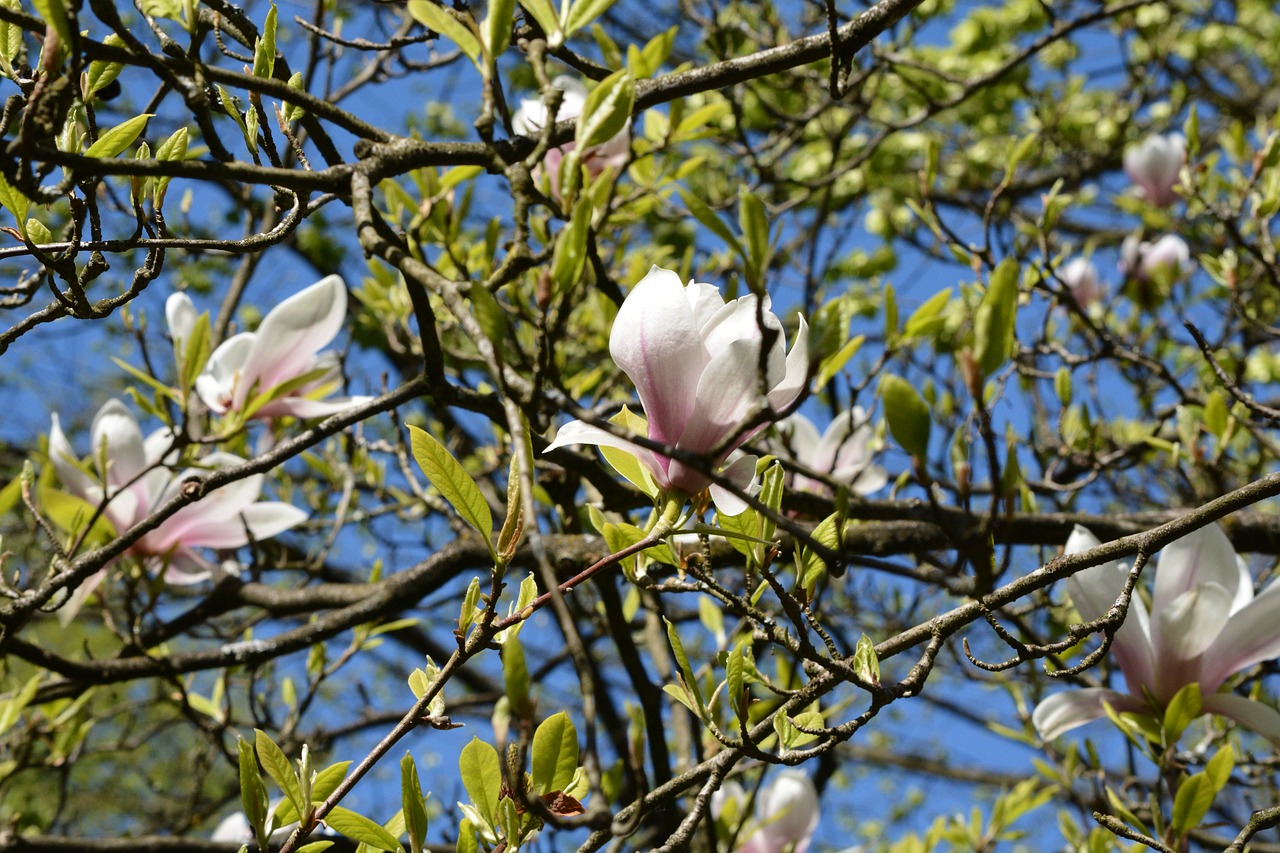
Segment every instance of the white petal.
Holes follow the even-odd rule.
[[[1050,741],[1070,730],[1107,715],[1104,706],[1109,705],[1118,712],[1144,712],[1148,710],[1144,704],[1131,695],[1100,688],[1088,688],[1077,690],[1069,690],[1049,696],[1037,705],[1032,714],[1032,722],[1043,740]]]
[[[674,446],[682,433],[695,407],[695,395],[706,359],[694,322],[694,314],[679,278],[674,272],[654,266],[632,290],[619,310],[610,334],[610,352],[614,360],[636,386],[649,426],[649,438]]]
[[[819,471],[828,470],[821,464],[821,457],[818,450],[822,440],[816,428],[808,418],[797,412],[778,422],[776,428],[778,433],[782,438],[782,450],[802,465]]]
[[[146,468],[147,463],[143,437],[136,418],[122,402],[112,398],[105,403],[95,416],[91,430],[93,459],[97,460],[105,444],[108,470],[103,480],[113,486],[119,486],[133,478]]]
[[[243,403],[244,389],[237,396],[237,392],[257,336],[255,333],[241,333],[227,339],[215,349],[201,374],[197,377],[195,388],[202,401],[214,412],[223,413]]]
[[[170,336],[174,340],[178,352],[182,352],[186,341],[190,336],[198,316],[194,305],[189,297],[185,292],[179,291],[170,295],[166,301],[165,308],[166,318]]]
[[[760,408],[758,373],[758,340],[738,339],[730,342],[714,353],[697,383],[695,408],[678,440],[679,448],[700,454],[719,448],[724,455],[748,437],[740,428],[751,414]],[[734,445],[726,447],[724,442],[735,436]]]
[[[732,463],[722,469],[719,473],[727,478],[739,489],[753,496],[759,491],[760,485],[755,478],[757,457],[747,454],[738,453]],[[745,511],[749,506],[741,497],[715,483],[711,483],[709,487],[711,496],[719,513],[729,517],[738,515]]]
[[[772,782],[761,792],[757,807],[758,820],[761,826],[761,832],[770,843],[773,849],[782,850],[787,844],[794,843],[798,851],[807,848],[809,840],[816,829],[819,819],[819,805],[817,791],[807,774],[797,770],[784,770],[777,774]]]
[[[327,400],[318,400],[305,397],[285,396],[269,403],[256,411],[255,416],[264,418],[271,417],[291,416],[302,419],[311,419],[327,417],[357,406],[363,405],[375,398],[368,396],[357,396]]]
[[[790,352],[785,358],[785,376],[769,391],[768,401],[771,408],[776,411],[780,411],[794,402],[804,389],[808,378],[808,326],[802,315],[799,319],[798,330]]]
[[[1229,717],[1272,742],[1275,746],[1280,746],[1280,712],[1268,705],[1232,693],[1217,693],[1202,697],[1202,711]]]
[[[1189,661],[1199,656],[1214,642],[1230,617],[1231,594],[1217,583],[1202,583],[1180,595],[1166,608],[1156,611],[1153,637],[1161,638],[1156,646],[1158,658],[1163,669],[1174,661]]]
[[[1206,654],[1201,668],[1204,690],[1213,690],[1232,674],[1259,662],[1280,656],[1280,582],[1273,582],[1246,606],[1233,614]]]
[[[75,464],[79,460],[61,428],[59,417],[56,412],[52,414],[48,448],[48,455],[60,482],[72,493],[87,500],[90,493],[96,491],[100,499],[101,491],[90,477]]]
[[[1137,693],[1145,686],[1153,686],[1156,679],[1155,655],[1150,639],[1149,616],[1145,605],[1136,592],[1131,596],[1129,608],[1124,621],[1114,637],[1111,649],[1125,676],[1129,689]],[[1067,587],[1073,603],[1084,621],[1093,621],[1102,617],[1110,610],[1122,593],[1129,571],[1114,561],[1082,570],[1068,579]],[[1076,525],[1066,545],[1065,554],[1081,553],[1099,546],[1100,542],[1086,528]]]
[[[618,448],[633,455],[645,466],[664,489],[670,487],[665,467],[660,463],[656,454],[625,439],[614,435],[602,428],[591,425],[579,420],[574,420],[560,427],[554,441],[549,444],[543,452],[548,453],[561,447],[579,444],[585,444]]]
[[[332,341],[341,329],[346,317],[347,297],[345,284],[339,276],[331,275],[287,299],[268,312],[258,329],[252,350],[248,355],[238,395],[239,401],[243,403],[256,381],[258,387],[255,393],[261,393],[304,373],[310,368],[315,354]]]
[[[1214,524],[1195,531],[1167,545],[1160,554],[1156,569],[1152,607],[1153,613],[1162,613],[1168,610],[1180,596],[1202,584],[1215,584],[1226,590],[1228,610],[1241,579],[1239,572],[1236,552],[1219,526]],[[1152,644],[1158,653],[1167,643],[1178,644],[1178,639],[1161,637],[1161,624],[1158,619],[1152,626]]]

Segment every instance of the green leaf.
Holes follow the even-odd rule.
[[[560,231],[555,245],[551,269],[552,278],[556,284],[556,294],[561,295],[578,283],[582,277],[587,258],[587,240],[589,233],[595,201],[588,195],[584,195],[575,202],[568,226]]]
[[[505,51],[508,45],[514,22],[514,12],[515,0],[490,0],[488,7],[488,12],[483,29],[483,38],[489,55],[493,61]]]
[[[754,288],[763,286],[762,275],[768,266],[770,253],[768,217],[763,202],[755,195],[742,188],[739,195],[739,226],[744,238],[747,250],[748,283]]]
[[[703,225],[723,240],[729,248],[745,259],[746,252],[742,244],[732,231],[709,206],[694,194],[681,187],[677,189],[690,213]]]
[[[558,712],[542,722],[534,733],[531,749],[531,783],[533,791],[540,795],[563,790],[570,784],[578,767],[579,751],[578,737],[573,721],[565,712]]]
[[[885,419],[894,438],[910,455],[923,462],[927,457],[931,423],[931,416],[927,405],[912,385],[903,378],[887,373],[881,381],[880,389],[884,403]]]
[[[403,850],[397,839],[381,826],[372,820],[348,809],[336,805],[325,818],[325,823],[330,827],[344,836],[378,849],[393,853]]]
[[[400,764],[402,781],[402,806],[406,830],[409,837],[411,853],[422,853],[424,843],[428,828],[428,819],[419,777],[411,754],[407,750]]]
[[[11,185],[4,176],[0,174],[0,204],[14,214],[16,223],[25,224],[31,204],[30,200],[19,190]]]
[[[260,36],[256,42],[252,75],[261,78],[269,78],[273,76],[276,53],[276,40],[278,12],[276,6],[272,3],[266,16]]]
[[[319,853],[333,846],[335,842],[324,840],[309,843],[297,848],[297,853]]]
[[[347,770],[352,762],[348,760],[332,764],[317,773],[312,784],[311,794],[313,803],[321,802],[334,792],[345,777]],[[275,814],[277,825],[282,826],[299,820],[299,814],[291,801],[286,798],[276,807]]]
[[[1181,836],[1200,825],[1212,805],[1216,794],[1205,773],[1199,773],[1182,780],[1178,787],[1171,820],[1172,829],[1176,835]]]
[[[650,498],[656,498],[660,490],[651,473],[634,455],[620,448],[600,446],[600,452],[607,462],[622,476]],[[647,422],[642,415],[631,412],[625,405],[618,414],[610,418],[610,422],[636,435],[647,436],[648,432]]]
[[[1176,743],[1189,724],[1202,713],[1202,697],[1199,684],[1192,682],[1179,690],[1169,702],[1164,713],[1162,729],[1165,743],[1170,746]]]
[[[528,719],[532,716],[533,710],[530,694],[531,681],[522,647],[516,636],[509,636],[502,645],[501,656],[506,694],[511,704],[513,712],[523,719]]]
[[[469,297],[473,313],[481,329],[493,346],[499,361],[505,357],[505,344],[507,332],[507,324],[506,313],[493,294],[482,285],[477,283],[472,285],[469,291]]]
[[[853,667],[856,674],[864,680],[872,684],[880,684],[880,666],[873,642],[865,634],[860,636],[853,657]]]
[[[566,36],[571,35],[576,31],[588,25],[611,7],[616,0],[578,0],[570,7],[564,26]]]
[[[996,267],[991,276],[989,285],[975,316],[975,340],[974,347],[976,360],[984,375],[989,376],[996,372],[1011,354],[1015,340],[1015,325],[1018,294],[1018,270],[1016,261],[1012,258],[1007,258]]]
[[[450,11],[439,6],[429,0],[409,0],[408,9],[412,17],[432,30],[451,39],[477,67],[481,67],[482,46],[475,33],[452,15]]]
[[[520,4],[544,32],[552,49],[558,48],[563,42],[564,34],[556,11],[550,0],[519,0]]]
[[[1215,389],[1209,393],[1205,403],[1203,419],[1206,427],[1217,439],[1221,440],[1227,430],[1229,419],[1229,407],[1225,396],[1220,389]]]
[[[689,693],[695,701],[698,709],[696,713],[703,720],[708,719],[707,709],[696,678],[691,666],[687,655],[673,623],[664,617],[669,641],[680,672],[682,685]]]
[[[299,814],[303,813],[310,804],[304,803],[302,790],[292,766],[278,745],[263,731],[255,729],[255,745],[258,758],[267,773],[286,795]]]
[[[411,447],[415,459],[429,481],[451,505],[458,514],[480,533],[492,553],[492,515],[489,507],[475,482],[440,442],[420,428],[410,425]]]
[[[238,741],[239,757],[239,773],[241,786],[242,806],[247,819],[260,839],[264,834],[263,830],[268,813],[269,803],[267,792],[259,771],[253,747],[241,737]]]
[[[589,93],[579,117],[575,136],[576,150],[580,152],[609,140],[623,129],[629,120],[634,106],[635,89],[634,81],[628,72],[624,70],[616,72],[603,80]]]
[[[740,640],[730,652],[726,660],[726,686],[730,706],[739,719],[745,721],[749,698],[745,691],[745,673],[746,667],[744,647],[747,641]]]
[[[913,312],[906,322],[903,331],[903,336],[909,339],[929,336],[945,326],[946,318],[940,313],[948,306],[952,292],[951,288],[947,288],[928,299]]]
[[[91,102],[95,93],[115,80],[124,67],[123,63],[100,60],[95,60],[90,63],[83,86],[83,96],[87,102]],[[124,42],[116,33],[110,33],[104,38],[103,43],[112,46],[123,46]]]
[[[479,849],[475,828],[469,819],[464,818],[459,825],[458,837],[455,848],[456,853],[478,853]]]
[[[14,697],[4,702],[3,708],[0,712],[0,736],[15,724],[20,717],[22,710],[33,700],[45,672],[41,670],[31,677],[23,686]]]
[[[459,761],[460,776],[470,798],[482,817],[492,826],[496,818],[499,798],[502,782],[502,775],[498,753],[493,747],[477,738],[473,738],[462,750]]]
[[[24,234],[30,242],[37,245],[41,245],[51,243],[53,239],[52,235],[47,226],[38,220],[30,217],[25,223]]]
[[[111,158],[117,156],[132,144],[142,132],[150,118],[154,114],[143,114],[128,120],[105,132],[84,152],[84,156],[95,158]]]
[[[188,129],[184,126],[179,128],[160,145],[156,152],[156,159],[160,161],[175,161],[184,160],[188,151],[189,137]],[[157,208],[162,206],[171,177],[167,176],[155,176],[154,202]]]
[[[67,54],[74,43],[75,35],[73,31],[67,11],[65,0],[31,0],[38,17],[53,27],[58,37],[63,55]],[[53,57],[44,57],[42,62],[47,68],[53,66],[55,62]]]
[[[305,108],[296,104],[286,101],[283,112],[286,122],[293,122],[305,116],[306,112]],[[304,78],[301,71],[292,74],[287,84],[289,88],[301,92],[305,92]]]

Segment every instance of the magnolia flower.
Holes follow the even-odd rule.
[[[1076,257],[1059,271],[1059,276],[1067,286],[1077,305],[1083,310],[1101,298],[1102,291],[1096,266],[1088,258]]]
[[[258,418],[289,416],[301,418],[325,417],[369,400],[368,396],[324,400],[341,382],[340,366],[336,352],[318,352],[335,338],[344,323],[347,300],[345,285],[341,278],[333,274],[285,300],[266,314],[256,332],[243,332],[228,339],[215,349],[194,387],[208,408],[220,414],[235,412]],[[266,393],[271,399],[250,408],[252,402]],[[185,315],[185,310],[170,312],[170,317]],[[171,329],[171,334],[179,335],[182,331]]]
[[[1156,567],[1151,613],[1137,594],[1132,597],[1126,619],[1114,637],[1111,649],[1125,678],[1128,693],[1099,688],[1068,691],[1048,697],[1033,711],[1033,724],[1046,740],[1105,715],[1104,703],[1116,711],[1160,715],[1180,689],[1198,683],[1202,696],[1201,712],[1226,716],[1280,744],[1280,712],[1269,706],[1230,692],[1217,692],[1231,675],[1262,661],[1280,656],[1280,583],[1272,583],[1255,598],[1251,576],[1220,527],[1211,524],[1165,546]],[[1123,588],[1129,569],[1113,561],[1081,572],[1068,580],[1071,598],[1084,621],[1101,618],[1114,604]],[[1071,555],[1097,546],[1100,542],[1086,529],[1077,525],[1064,550]]]
[[[1122,244],[1119,268],[1122,273],[1143,283],[1160,278],[1174,279],[1191,272],[1194,268],[1187,243],[1176,235],[1169,234],[1162,237],[1154,243],[1143,241],[1133,235],[1126,237]]]
[[[1174,203],[1179,198],[1173,190],[1179,185],[1179,173],[1186,161],[1186,149],[1184,137],[1176,133],[1165,136],[1155,135],[1149,136],[1139,144],[1127,148],[1124,154],[1124,170],[1137,187],[1139,195],[1152,204],[1164,206]]]
[[[203,467],[176,474],[162,463],[173,442],[168,430],[159,430],[144,439],[135,417],[119,400],[111,399],[99,410],[92,424],[92,463],[97,479],[86,472],[62,430],[56,412],[53,416],[49,440],[49,457],[62,484],[71,493],[96,507],[105,503],[103,515],[118,534],[130,529],[179,493],[185,480],[207,474],[209,468],[221,468],[239,464],[244,460],[227,453],[212,453],[202,461]],[[209,577],[212,565],[196,552],[196,548],[235,549],[247,544],[251,535],[255,540],[270,538],[303,522],[308,513],[284,502],[259,502],[264,480],[263,474],[256,474],[218,488],[198,502],[184,506],[131,546],[127,553],[143,558],[151,568],[164,567],[167,582],[188,585]],[[100,575],[82,587],[85,596],[103,579]]]
[[[593,177],[610,168],[620,170],[630,157],[630,122],[623,129],[605,143],[590,147],[582,156],[582,163]],[[561,121],[578,118],[584,108],[588,93],[584,85],[574,77],[558,76],[552,80],[552,85],[564,93],[555,121]],[[512,117],[512,130],[521,135],[532,136],[541,132],[548,122],[548,109],[542,100],[522,99],[520,106]],[[551,177],[551,190],[559,200],[560,169],[564,156],[573,150],[575,143],[571,141],[558,148],[550,149],[544,157],[544,165]]]
[[[610,335],[610,353],[635,385],[648,422],[648,439],[694,454],[704,455],[713,469],[725,462],[731,452],[765,425],[747,426],[762,413],[782,409],[797,399],[805,386],[808,366],[807,327],[802,316],[792,350],[787,353],[782,324],[771,311],[768,297],[745,296],[726,303],[715,286],[696,282],[683,285],[676,273],[654,266],[629,294],[620,309]],[[718,509],[728,516],[745,511],[745,501],[716,485],[702,471],[578,420],[562,426],[548,450],[571,444],[590,444],[625,449],[641,462],[662,490],[693,497],[709,487]],[[720,472],[745,491],[754,476],[755,457],[741,454]]]
[[[820,437],[810,419],[796,413],[778,423],[777,430],[784,439],[779,449],[810,470],[828,474],[835,481],[847,484],[852,492],[859,495],[868,495],[883,487],[888,479],[886,470],[872,463],[872,453],[869,447],[873,434],[867,415],[860,406],[838,414]],[[829,496],[834,492],[827,484],[796,472],[789,482],[792,488]]]
[[[754,828],[738,853],[805,853],[819,822],[818,795],[813,783],[806,774],[797,770],[783,770],[760,793],[757,800]],[[714,818],[726,814],[732,820],[741,819],[739,814],[746,796],[738,782],[728,781],[712,796],[711,809]]]
[[[179,291],[170,295],[166,301],[165,310],[167,323],[170,334],[175,346],[175,351],[180,354],[185,350],[185,344],[194,329],[198,316],[197,312],[190,298],[185,292]]]

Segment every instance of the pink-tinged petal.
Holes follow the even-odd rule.
[[[782,853],[781,847],[774,845],[773,842],[764,835],[763,831],[757,831],[751,835],[740,849],[739,853]]]
[[[1231,594],[1218,583],[1202,583],[1180,595],[1163,610],[1156,611],[1154,618],[1153,636],[1161,638],[1156,647],[1162,670],[1175,662],[1189,661],[1199,656],[1213,644],[1230,617]]]
[[[834,418],[823,433],[813,458],[815,468],[835,474],[839,467],[851,465],[860,466],[865,460],[865,448],[871,433],[865,423],[865,417],[859,408],[858,430],[854,429],[853,414],[848,410],[843,410]]]
[[[1236,593],[1231,605],[1231,610],[1233,614],[1239,611],[1249,604],[1254,598],[1253,579],[1246,562],[1241,556],[1237,555],[1237,567],[1240,580],[1236,590]]]
[[[766,359],[766,388],[772,388],[784,375],[786,366],[785,333],[780,321],[768,308],[768,300],[761,301],[754,295],[748,295],[726,303],[701,328],[702,343],[707,355],[713,358],[731,343],[739,341],[753,341],[758,352],[768,338],[770,347]],[[759,356],[752,366],[754,370],[759,371]]]
[[[237,403],[244,403],[257,382],[256,395],[308,371],[314,356],[337,336],[346,318],[347,296],[345,284],[338,275],[330,275],[280,303],[265,316],[257,331],[253,348],[248,357],[237,394]]]
[[[1068,731],[1092,721],[1106,716],[1104,705],[1110,705],[1115,711],[1143,713],[1149,710],[1145,704],[1131,695],[1103,688],[1088,688],[1079,690],[1069,690],[1049,696],[1037,705],[1032,714],[1032,722],[1042,739],[1050,742]]]
[[[1213,524],[1199,529],[1167,545],[1160,554],[1156,569],[1152,608],[1153,613],[1163,613],[1171,608],[1178,597],[1202,584],[1215,584],[1226,590],[1228,610],[1240,582],[1236,552],[1219,526]],[[1166,647],[1167,642],[1178,642],[1175,638],[1164,639],[1160,619],[1152,624],[1151,638],[1153,647],[1158,650]]]
[[[756,471],[757,457],[746,454],[738,454],[736,459],[719,472],[730,480],[740,490],[754,496],[761,488],[755,477]],[[738,515],[748,508],[746,501],[731,491],[715,483],[710,483],[709,488],[711,496],[719,513],[729,517]]]
[[[237,392],[257,336],[255,333],[241,333],[228,338],[214,350],[201,374],[196,379],[195,390],[207,407],[217,413],[224,413],[236,406]]]
[[[808,326],[802,315],[799,319],[798,330],[791,350],[785,358],[785,373],[781,380],[773,386],[768,395],[769,406],[775,411],[780,411],[788,406],[798,398],[806,385],[808,378],[809,359],[808,352]]]
[[[154,573],[163,568],[163,578],[166,583],[177,586],[190,586],[208,579],[214,570],[212,564],[188,549],[179,549],[167,557],[167,561],[162,558],[158,558],[148,561],[148,570]]]
[[[1156,678],[1155,654],[1150,639],[1149,616],[1145,605],[1139,596],[1134,594],[1124,621],[1113,639],[1111,651],[1125,676],[1128,688],[1138,694],[1144,686],[1153,686]],[[1073,603],[1085,622],[1102,618],[1114,605],[1122,592],[1128,576],[1128,570],[1115,562],[1109,562],[1083,570],[1068,579],[1067,587]],[[1066,543],[1065,554],[1082,553],[1101,544],[1091,532],[1077,524]]]
[[[77,496],[95,503],[101,500],[101,491],[93,479],[75,464],[79,459],[62,430],[58,413],[52,413],[48,447],[48,455],[60,482],[69,491]],[[95,498],[90,498],[90,494],[96,494]]]
[[[182,531],[180,540],[183,547],[189,548],[200,547],[218,549],[232,549],[244,546],[252,539],[257,540],[269,538],[300,524],[308,517],[306,513],[291,505],[279,502],[255,503],[244,508],[234,517],[227,519],[213,517],[193,519]],[[254,527],[260,525],[260,531]]]
[[[1203,697],[1201,706],[1203,712],[1229,717],[1272,742],[1275,746],[1280,746],[1280,713],[1276,709],[1257,701],[1231,693],[1216,693]]]
[[[165,427],[154,431],[144,439],[144,450],[145,462],[147,466],[154,466],[164,461],[167,465],[177,462],[177,454],[174,450],[175,438],[171,429]]]
[[[610,351],[614,360],[636,386],[649,426],[649,437],[673,446],[682,434],[695,406],[695,394],[706,360],[694,322],[694,314],[678,276],[673,272],[654,266],[626,298],[615,320],[610,337]]]
[[[1138,185],[1140,195],[1153,204],[1164,206],[1173,203],[1178,197],[1174,189],[1179,184],[1179,173],[1186,161],[1185,140],[1179,133],[1166,136],[1153,135],[1146,138],[1138,145],[1127,148],[1124,154],[1124,169],[1133,182]]]
[[[584,444],[617,448],[633,455],[647,468],[661,487],[665,489],[670,487],[665,466],[661,464],[656,454],[606,430],[579,420],[574,420],[560,427],[554,440],[545,448],[544,453],[548,453],[556,449],[571,445]]]
[[[194,327],[198,316],[195,307],[188,295],[184,292],[175,292],[168,297],[165,306],[166,319],[169,333],[175,344],[178,352],[182,352],[185,346],[185,341],[189,338]]]
[[[694,315],[695,325],[700,335],[706,326],[726,304],[718,288],[710,284],[695,281],[691,281],[685,289],[685,296],[689,303]]]
[[[1201,681],[1205,690],[1213,690],[1232,674],[1262,661],[1280,657],[1280,582],[1271,584],[1245,607],[1233,614],[1206,654],[1201,666]]]
[[[286,396],[273,401],[255,411],[255,417],[273,417],[290,416],[302,419],[312,419],[326,417],[366,403],[375,398],[368,396],[357,396],[327,400],[320,400],[304,397]]]
[[[1077,257],[1063,267],[1059,274],[1071,293],[1072,297],[1080,308],[1084,309],[1101,298],[1102,291],[1096,266],[1089,259],[1082,257]]]
[[[718,448],[721,452],[720,459],[749,436],[740,428],[749,416],[762,407],[759,392],[758,361],[759,341],[748,338],[728,341],[721,349],[712,351],[712,358],[703,371],[696,387],[696,405],[679,438],[678,447],[693,453],[702,454]],[[726,445],[727,440],[736,436],[733,445]]]
[[[132,479],[145,469],[147,464],[143,437],[136,418],[120,400],[112,399],[106,402],[95,416],[91,429],[92,445],[92,456],[96,462],[105,447],[107,470],[104,481],[113,486],[119,486]]]

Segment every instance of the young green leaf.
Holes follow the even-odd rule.
[[[462,750],[459,761],[459,769],[462,782],[473,804],[484,819],[492,826],[496,818],[502,780],[502,775],[498,753],[493,747],[477,738],[473,738]]]
[[[492,512],[475,482],[442,444],[429,434],[420,428],[410,425],[411,447],[415,459],[426,477],[463,519],[479,532],[492,552]]]
[[[533,791],[540,795],[564,790],[572,780],[578,766],[579,752],[578,736],[573,722],[565,712],[558,712],[542,722],[534,733],[531,749],[531,783]]]
[[[519,0],[520,4],[546,34],[548,43],[553,50],[557,48],[563,43],[564,35],[558,15],[550,0]]]
[[[364,816],[340,806],[335,806],[326,817],[325,821],[328,826],[342,835],[377,849],[395,853],[403,850],[397,839],[379,824]]]
[[[1015,325],[1018,294],[1018,267],[1014,258],[1005,258],[992,273],[989,285],[975,316],[975,356],[984,376],[991,376],[1008,358],[1015,343]]]
[[[152,114],[143,114],[128,120],[105,132],[84,152],[84,156],[95,158],[111,158],[117,156],[132,144],[142,132]]]
[[[276,53],[276,40],[278,11],[273,2],[269,8],[261,33],[255,45],[253,69],[253,76],[261,78],[269,78],[273,76]]]
[[[580,152],[607,141],[621,131],[630,119],[634,104],[635,91],[634,80],[626,70],[616,72],[603,80],[589,93],[579,117],[575,136],[576,150]]]
[[[303,802],[303,794],[296,775],[289,761],[280,748],[265,732],[255,729],[255,746],[258,758],[267,773],[286,795],[300,815],[311,804]]]
[[[448,9],[443,8],[430,0],[409,0],[408,9],[412,17],[432,30],[451,39],[477,67],[481,67],[482,46],[479,39],[473,31],[454,17]]]
[[[910,454],[921,461],[927,458],[931,423],[931,416],[927,405],[912,385],[903,378],[887,373],[882,379],[880,388],[884,404],[884,413],[890,431],[896,441]]]
[[[513,26],[515,0],[490,0],[487,14],[482,33],[489,56],[494,61],[505,51],[508,45]]]
[[[567,17],[564,23],[564,28],[566,35],[571,35],[576,31],[590,24],[611,7],[616,0],[576,0],[569,9]]]
[[[405,826],[409,839],[412,853],[422,853],[428,826],[428,818],[418,773],[411,754],[407,751],[400,763],[402,782],[402,806]]]
[[[501,654],[506,694],[511,704],[512,711],[522,719],[527,719],[532,716],[533,708],[530,696],[531,681],[522,646],[516,636],[509,636],[503,644]]]

